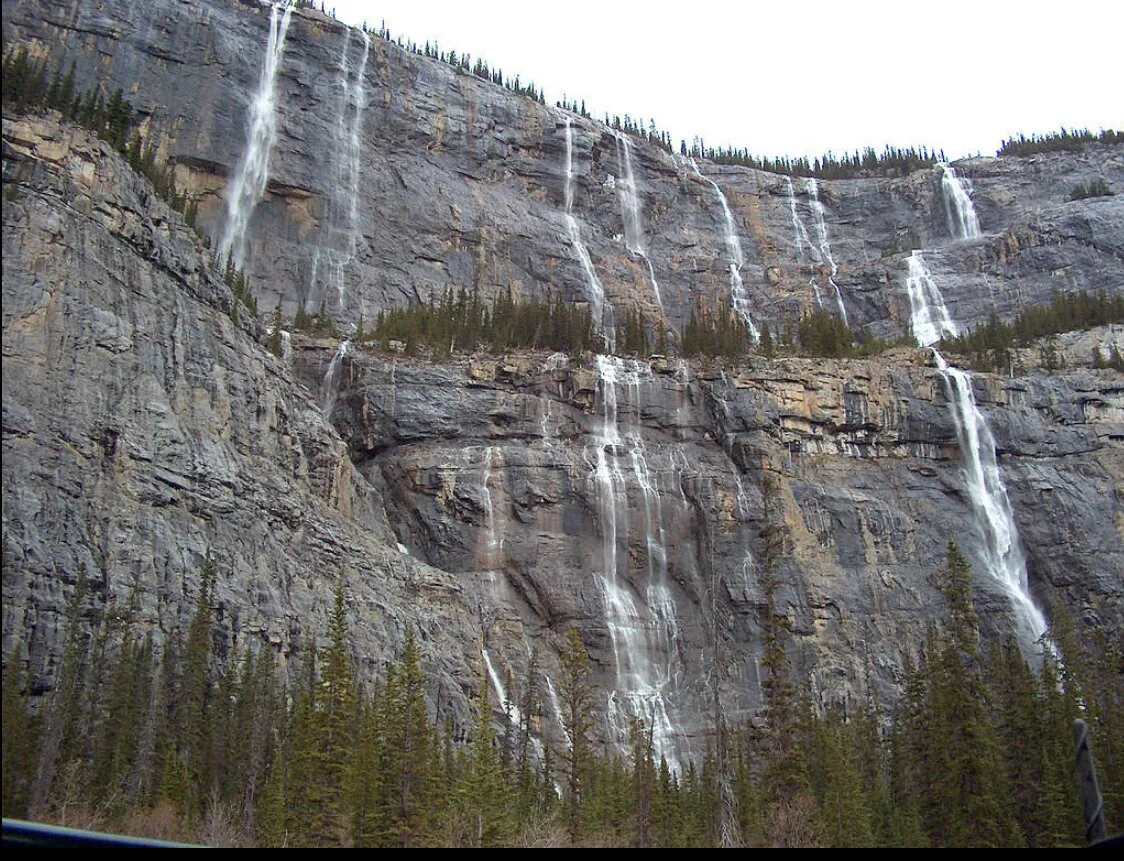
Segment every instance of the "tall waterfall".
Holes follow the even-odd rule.
[[[347,268],[356,257],[361,236],[359,221],[359,205],[361,178],[361,152],[364,109],[366,105],[365,77],[370,48],[370,37],[366,32],[358,31],[362,40],[357,63],[351,60],[352,29],[347,27],[337,68],[337,80],[339,92],[335,124],[331,134],[334,175],[328,189],[328,208],[321,235],[313,252],[311,277],[307,296],[311,302],[322,300],[328,289],[334,289],[337,305],[341,310],[346,306]]]
[[[1037,641],[1046,633],[1046,620],[1030,595],[1025,563],[1011,506],[997,462],[994,436],[976,403],[969,374],[948,364],[935,348],[933,353],[948,392],[951,412],[964,459],[963,474],[983,543],[979,549],[986,572],[1011,599],[1017,631],[1024,653],[1034,655]],[[924,264],[919,251],[914,251],[910,259],[910,273],[907,283],[913,309],[912,326],[915,335],[924,346],[936,343],[945,329],[955,335],[955,329],[941,293]]]
[[[963,472],[969,493],[984,539],[982,553],[987,570],[1012,600],[1019,640],[1028,654],[1032,652],[1033,646],[1046,632],[1047,622],[1030,595],[1025,563],[1011,506],[997,462],[994,437],[975,400],[970,376],[966,372],[948,365],[938,351],[933,352],[948,390],[959,443],[964,454]]]
[[[571,119],[565,116],[566,142],[564,203],[567,226],[572,245],[585,273],[586,277],[593,321],[596,330],[600,332],[610,352],[615,348],[615,320],[612,306],[606,302],[605,292],[593,266],[591,259],[582,239],[578,223],[572,213],[573,201],[573,135]]]
[[[822,259],[816,246],[812,241],[804,224],[798,213],[793,184],[790,177],[786,176],[784,178],[787,199],[794,231],[794,247],[796,252],[798,265],[803,265],[804,261],[803,248],[807,246],[815,264],[822,265]]]
[[[678,623],[667,575],[667,547],[659,491],[650,469],[637,418],[622,432],[617,393],[625,389],[630,395],[630,406],[639,414],[641,386],[650,380],[650,369],[644,364],[602,355],[597,358],[602,412],[590,477],[597,493],[603,549],[602,570],[596,575],[605,601],[605,619],[612,645],[616,675],[615,688],[608,696],[607,710],[617,743],[625,744],[631,719],[640,717],[652,731],[656,754],[665,757],[673,768],[678,766],[677,733],[669,700],[677,682],[678,657],[676,650]],[[629,513],[628,496],[630,483],[642,496],[647,569],[633,576],[644,581],[643,587],[634,586],[629,577]]]
[[[353,83],[349,77],[350,64],[348,57],[351,29],[348,27],[339,67],[341,90],[341,100],[337,123],[338,179],[338,189],[345,192],[345,204],[342,216],[347,236],[347,251],[349,258],[354,257],[359,236],[358,219],[358,201],[360,192],[362,123],[365,104],[365,75],[370,49],[370,37],[365,31],[359,30],[363,45]]]
[[[502,553],[503,543],[498,534],[491,486],[496,456],[496,446],[488,446],[485,451],[485,465],[481,488],[485,511],[486,535],[482,562],[482,566],[494,589],[498,588],[499,571],[502,567]]]
[[[819,198],[816,178],[807,178],[805,186],[809,195],[814,225],[816,230],[819,250],[822,258],[830,266],[830,274],[828,278],[828,284],[832,287],[840,317],[845,325],[849,325],[846,309],[844,305],[840,289],[834,279],[838,272],[838,268],[833,258],[830,247],[825,219],[825,209]]]
[[[232,256],[237,267],[244,268],[246,252],[246,232],[253,209],[264,194],[268,178],[270,156],[277,137],[276,99],[275,84],[284,50],[284,43],[291,16],[291,6],[275,4],[271,9],[270,29],[266,52],[260,76],[258,90],[250,107],[246,146],[228,190],[226,201],[226,225],[218,248],[220,260]]]
[[[657,304],[662,308],[662,300],[652,265],[646,253],[645,242],[639,197],[636,186],[631,157],[631,143],[626,133],[614,131],[618,163],[622,174],[617,186],[620,199],[622,219],[624,225],[626,246],[631,253],[643,259],[646,264]]]
[[[977,238],[981,236],[979,221],[970,196],[968,184],[957,175],[951,166],[943,162],[936,165],[942,174],[941,185],[945,206],[947,220],[950,232],[955,239],[966,240]]]
[[[321,386],[321,412],[326,419],[330,420],[338,396],[343,359],[348,355],[350,344],[349,340],[344,340],[339,346],[330,363]]]
[[[291,333],[285,330],[280,330],[280,337],[282,345],[282,357],[284,362],[291,367],[293,363],[293,355]]]
[[[906,287],[911,307],[911,327],[913,335],[921,346],[930,346],[941,340],[946,334],[955,337],[960,333],[950,316],[942,295],[934,281],[920,250],[914,250],[908,260],[908,275],[906,281]]]
[[[760,333],[751,316],[749,308],[749,298],[740,273],[745,261],[733,218],[727,199],[715,181],[704,176],[692,157],[689,162],[696,175],[711,186],[717,196],[724,214],[724,236],[729,262],[731,293],[731,305],[746,325],[755,344],[760,340]]]

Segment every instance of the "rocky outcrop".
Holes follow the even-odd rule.
[[[622,576],[652,641],[657,620],[650,597],[654,582],[664,577],[674,601],[676,636],[668,651],[649,656],[688,737],[705,726],[707,686],[716,676],[728,684],[728,703],[746,711],[761,703],[755,659],[760,658],[762,478],[773,478],[786,532],[780,603],[827,700],[847,699],[869,666],[881,683],[892,686],[925,626],[944,613],[938,586],[948,540],[958,540],[976,566],[977,604],[991,632],[1010,631],[1010,605],[1002,590],[983,573],[980,527],[967,492],[947,384],[909,349],[880,359],[845,362],[783,360],[710,370],[667,360],[619,361],[614,396],[620,438],[609,455],[620,475],[615,522]],[[605,488],[598,477],[599,447],[606,445],[607,377],[593,365],[560,357],[524,356],[434,364],[357,354],[349,358],[334,416],[359,470],[382,494],[397,538],[417,556],[474,584],[498,615],[492,635],[515,663],[541,631],[581,625],[608,688],[613,688],[623,633],[616,631],[603,578],[608,555]],[[976,398],[994,431],[1028,561],[1031,587],[1039,602],[1065,601],[1093,624],[1117,628],[1124,622],[1124,544],[1119,524],[1124,442],[1124,381],[1117,372],[1080,370],[1062,375],[976,379]],[[320,373],[324,352],[310,350],[296,360],[312,378]],[[713,614],[722,620],[724,666],[714,668]],[[1124,330],[1100,335],[1120,341]]]
[[[590,299],[587,280],[565,221],[566,120],[572,123],[573,214],[609,302],[621,312],[633,307],[681,332],[694,309],[731,304],[724,212],[714,190],[684,159],[635,139],[630,147],[647,253],[660,288],[658,303],[645,261],[627,249],[620,200],[623,169],[617,140],[605,126],[543,105],[443,63],[411,53],[388,41],[353,30],[308,8],[293,14],[276,84],[279,137],[271,158],[268,188],[250,223],[248,271],[263,308],[326,310],[345,331],[382,310],[465,288],[490,297],[508,287],[524,298],[560,295],[573,302]],[[753,316],[773,326],[821,303],[834,312],[830,262],[850,324],[892,341],[908,333],[909,306],[904,289],[908,251],[923,247],[956,321],[964,327],[1048,301],[1056,290],[1124,289],[1124,195],[1069,202],[1073,187],[1099,179],[1124,192],[1124,151],[1096,145],[1081,153],[967,160],[955,167],[971,185],[983,235],[970,243],[953,242],[938,168],[900,178],[817,183],[828,248],[822,247],[809,183],[747,169],[700,162],[698,168],[725,193],[744,254],[742,275]],[[7,0],[4,5],[5,38],[50,54],[53,68],[74,65],[81,86],[121,87],[145,119],[144,129],[176,166],[178,182],[198,199],[202,220],[215,240],[223,233],[225,188],[246,146],[248,108],[257,89],[269,31],[269,6],[250,0],[214,0],[204,3],[61,0]]]
[[[379,492],[354,468],[338,435],[286,366],[254,342],[256,323],[232,323],[230,291],[214,275],[198,239],[104,143],[51,119],[4,120],[3,313],[3,525],[5,538],[4,625],[5,655],[18,639],[30,647],[37,688],[49,687],[61,647],[61,620],[81,569],[93,585],[87,611],[136,603],[135,621],[158,638],[187,622],[198,591],[202,564],[209,554],[218,564],[218,604],[228,649],[271,646],[286,661],[305,658],[314,636],[322,633],[336,581],[344,579],[351,613],[363,619],[355,643],[368,670],[392,658],[408,621],[413,620],[433,649],[446,656],[437,670],[464,678],[479,672],[479,658],[462,650],[474,637],[457,580],[397,551]],[[459,702],[460,684],[448,684],[451,702]]]
[[[737,365],[534,354],[409,358],[295,337],[291,364],[266,352],[260,322],[238,314],[205,246],[106,145],[50,116],[4,119],[3,358],[4,640],[29,642],[39,690],[52,686],[64,611],[82,568],[96,587],[85,610],[136,601],[138,622],[161,638],[191,615],[203,558],[217,559],[224,644],[275,648],[287,662],[301,660],[324,625],[334,585],[342,576],[364,673],[391,659],[408,622],[419,626],[438,708],[462,718],[489,659],[520,677],[536,647],[549,678],[565,631],[576,624],[595,660],[607,740],[635,713],[658,727],[660,751],[674,761],[701,754],[714,684],[735,720],[761,706],[763,528],[768,508],[782,537],[778,605],[793,623],[793,654],[825,703],[852,700],[870,673],[886,698],[896,694],[902,664],[944,609],[937,582],[949,538],[957,540],[974,566],[975,599],[989,633],[1011,630],[1010,600],[987,576],[946,383],[925,352],[903,347],[861,362],[750,358]],[[459,288],[586,301],[589,286],[565,219],[566,115],[307,10],[293,13],[278,81],[279,134],[266,193],[250,221],[248,267],[260,307],[324,309],[345,330],[382,310]],[[905,177],[817,183],[831,259],[822,244],[810,184],[748,169],[697,164],[724,193],[745,258],[741,273],[754,317],[774,324],[822,301],[833,312],[830,270],[852,324],[890,339],[907,333],[906,257],[919,246],[961,326],[1044,302],[1058,289],[1124,290],[1124,196],[1068,201],[1072,186],[1099,178],[1122,188],[1122,150],[1092,145],[1081,153],[961,161],[983,227],[979,239],[953,241],[937,169]],[[225,189],[239,161],[268,27],[269,7],[253,2],[4,0],[4,37],[74,66],[82,87],[98,80],[126,91],[216,239],[223,229]],[[974,396],[991,425],[1038,603],[1064,602],[1088,625],[1124,628],[1124,376],[1091,368],[1092,345],[1124,344],[1118,327],[1059,339],[1063,372],[974,377]],[[725,215],[716,191],[684,160],[636,141],[631,150],[648,255],[672,332],[698,307],[725,307],[731,294]],[[572,116],[573,213],[609,303],[661,315],[647,267],[623,242],[617,140],[604,126]],[[362,193],[340,195],[353,167]],[[548,713],[538,731],[561,733]],[[354,164],[350,128],[362,129]]]

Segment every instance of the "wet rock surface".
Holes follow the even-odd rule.
[[[260,643],[297,662],[324,628],[336,581],[344,577],[360,666],[370,675],[393,656],[408,623],[419,626],[436,704],[461,719],[483,673],[480,646],[518,678],[536,645],[549,675],[566,629],[577,624],[594,658],[598,684],[636,712],[661,704],[671,725],[663,750],[679,758],[701,753],[713,683],[738,718],[761,706],[763,485],[771,478],[783,537],[778,605],[792,622],[794,655],[825,703],[854,700],[869,669],[884,695],[895,695],[903,663],[944,609],[937,581],[951,537],[975,564],[975,600],[988,632],[1010,630],[1010,602],[981,569],[978,522],[969,498],[947,384],[924,351],[901,347],[872,360],[751,359],[738,365],[534,354],[410,358],[294,336],[291,364],[269,354],[260,322],[230,315],[233,301],[204,245],[105,144],[49,116],[4,119],[3,353],[4,640],[29,643],[40,689],[52,686],[66,606],[81,568],[95,585],[88,608],[137,599],[140,622],[161,637],[190,618],[205,556],[218,561],[220,617],[228,647]],[[363,36],[313,11],[294,12],[278,80],[279,130],[266,193],[250,221],[248,271],[261,309],[323,308],[344,331],[381,311],[456,289],[586,301],[589,289],[564,220],[565,115],[372,36],[365,71],[356,222],[339,196],[347,133],[339,76],[355,87]],[[1124,196],[1068,201],[1073,186],[1099,178],[1124,187],[1122,149],[1091,146],[1079,153],[962,161],[983,235],[955,242],[935,168],[906,177],[817,183],[839,289],[852,325],[893,340],[907,333],[906,258],[920,247],[957,323],[968,326],[1047,302],[1057,290],[1124,290]],[[1124,629],[1124,376],[1089,366],[1093,346],[1124,348],[1124,329],[1114,327],[1058,339],[1065,369],[1047,376],[1027,350],[1020,377],[973,376],[973,393],[993,432],[1036,600],[1065,602],[1084,623]],[[251,2],[4,2],[5,39],[51,50],[52,64],[74,62],[81,89],[98,79],[123,88],[217,238],[266,42],[270,7]],[[635,140],[631,150],[646,243],[670,328],[681,329],[695,308],[728,306],[731,280],[719,198],[685,161]],[[698,163],[725,194],[746,260],[741,272],[754,318],[775,325],[829,297],[824,249],[797,242],[791,209],[816,239],[809,185],[754,170]],[[646,265],[624,247],[615,138],[599,124],[573,117],[574,216],[610,303],[659,316]],[[607,698],[604,734],[620,730]]]

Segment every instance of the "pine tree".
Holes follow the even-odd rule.
[[[1011,807],[1011,793],[999,738],[991,719],[991,705],[980,667],[978,626],[970,595],[971,585],[970,568],[954,542],[949,541],[943,589],[949,606],[945,635],[934,638],[929,650],[931,659],[927,668],[925,707],[929,720],[925,744],[929,759],[925,766],[928,782],[925,804],[929,832],[937,844],[947,846],[1020,846],[1024,841]]]
[[[559,688],[563,725],[568,741],[568,747],[562,756],[565,772],[565,820],[571,842],[577,845],[582,835],[582,807],[589,777],[588,773],[592,754],[589,735],[593,724],[593,692],[589,677],[591,663],[577,628],[569,628],[564,647],[560,655],[561,672]]]
[[[35,751],[37,746],[35,722],[30,711],[24,679],[22,649],[18,642],[4,666],[2,711],[3,717],[3,781],[2,808],[4,818],[25,818],[34,774]]]
[[[354,743],[352,731],[356,710],[355,693],[343,579],[337,585],[328,627],[328,646],[320,657],[320,676],[299,713],[294,739],[295,770],[293,792],[302,809],[291,830],[297,843],[308,846],[337,846],[342,844],[349,828],[344,792],[348,783]]]
[[[515,835],[514,800],[507,782],[493,727],[488,678],[483,678],[477,704],[477,711],[467,759],[456,789],[456,803],[461,821],[468,827],[462,845],[480,848],[492,848],[510,845]]]

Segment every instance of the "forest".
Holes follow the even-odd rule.
[[[1124,671],[1124,649],[1104,632],[1082,632],[1056,607],[1043,666],[1033,670],[1013,641],[982,639],[971,597],[971,571],[957,546],[950,542],[941,582],[946,604],[943,623],[929,630],[923,650],[908,662],[900,700],[880,702],[868,677],[867,698],[846,711],[817,708],[787,620],[774,605],[773,564],[785,550],[783,536],[766,526],[763,541],[765,711],[743,724],[727,721],[716,696],[711,736],[701,759],[675,770],[655,755],[651,729],[634,720],[626,751],[604,743],[595,730],[595,707],[604,694],[591,683],[591,661],[577,629],[566,630],[556,682],[560,706],[548,709],[536,656],[523,679],[506,678],[510,701],[495,703],[484,673],[467,723],[435,713],[419,635],[407,622],[399,654],[384,657],[378,678],[360,678],[350,638],[346,577],[337,578],[326,643],[307,642],[289,656],[286,674],[268,642],[233,643],[216,598],[219,565],[206,560],[191,620],[163,634],[137,624],[135,597],[107,601],[79,571],[52,691],[38,689],[46,667],[33,665],[22,645],[5,657],[3,692],[3,815],[157,838],[230,846],[487,847],[510,846],[732,847],[741,846],[1082,846],[1084,833],[1070,724],[1078,716],[1091,724],[1110,830],[1124,815],[1124,703],[1119,679]],[[561,721],[564,742],[545,742],[544,724]],[[4,580],[21,575],[5,562]]]

